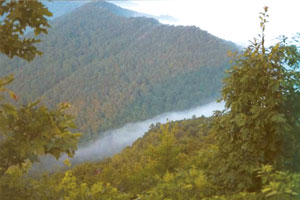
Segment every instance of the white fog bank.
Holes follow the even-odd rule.
[[[168,119],[168,121],[174,121],[193,118],[194,114],[196,117],[205,116],[207,117],[212,115],[214,110],[222,110],[224,107],[224,103],[219,103],[213,102],[208,104],[184,111],[172,112],[165,113],[144,121],[133,123],[129,123],[125,125],[121,128],[107,131],[101,135],[105,135],[86,147],[79,149],[76,153],[74,160],[82,162],[82,161],[95,160],[100,160],[118,153],[127,146],[131,145],[134,141],[141,137],[148,131],[151,124],[162,123],[166,123]]]
[[[133,123],[129,123],[118,129],[109,130],[99,135],[103,136],[91,143],[85,147],[79,148],[76,152],[75,157],[69,160],[74,164],[89,161],[99,161],[118,153],[122,151],[126,146],[130,146],[133,142],[144,135],[148,131],[151,124],[161,123],[165,123],[168,121],[176,121],[186,119],[190,119],[194,116],[199,117],[204,116],[208,117],[212,115],[215,110],[224,110],[224,103],[211,102],[211,103],[183,111],[172,112],[164,113],[153,118],[143,121]],[[64,168],[63,162],[68,156],[62,156],[58,161],[54,158],[50,156],[43,156],[39,163],[35,163],[31,171],[40,172],[44,172],[45,170],[54,171]]]

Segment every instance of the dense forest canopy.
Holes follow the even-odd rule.
[[[262,34],[248,47],[240,54],[233,54],[232,66],[227,72],[228,76],[224,80],[221,100],[225,101],[227,108],[223,111],[218,111],[212,118],[201,118],[152,126],[150,131],[132,145],[113,157],[98,163],[85,163],[70,170],[65,173],[58,173],[55,178],[49,179],[58,181],[58,184],[75,184],[72,189],[63,189],[65,195],[69,197],[78,198],[82,195],[86,198],[101,198],[100,193],[92,193],[94,187],[101,185],[103,196],[107,194],[105,188],[115,187],[115,194],[109,193],[115,199],[176,199],[235,200],[253,200],[300,199],[299,146],[300,111],[299,107],[300,97],[300,74],[299,70],[300,60],[300,52],[296,45],[289,43],[286,38],[273,46],[267,48],[264,44],[265,37],[264,32],[268,17],[267,13],[268,9],[266,6],[261,14],[261,26]]]
[[[300,52],[294,39],[291,44],[285,37],[273,46],[265,47],[265,30],[268,19],[268,10],[266,6],[260,16],[261,35],[240,53],[233,53],[231,65],[224,80],[221,97],[225,104],[225,110],[217,112],[210,118],[203,117],[164,124],[152,125],[147,133],[130,147],[125,148],[121,153],[97,163],[85,163],[51,175],[47,174],[36,177],[27,174],[32,162],[36,162],[39,155],[50,154],[58,157],[64,152],[72,156],[75,150],[79,134],[72,133],[69,129],[74,128],[73,118],[64,111],[71,105],[62,102],[57,109],[50,109],[35,102],[16,106],[17,96],[6,87],[14,80],[10,75],[0,79],[0,164],[0,199],[75,199],[101,199],[124,200],[128,199],[159,200],[167,199],[178,200],[192,199],[219,200],[300,200],[299,142],[300,138]],[[1,30],[2,41],[1,52],[10,57],[17,56],[29,60],[40,53],[33,45],[28,52],[20,52],[26,45],[19,37],[13,38],[20,46],[9,46],[14,25],[13,21],[6,21]],[[45,10],[37,15],[43,17],[48,13],[38,1],[24,5],[22,1],[0,4],[1,16],[14,10],[4,9],[17,6],[21,11],[37,7]],[[110,65],[111,68],[100,68],[98,76],[120,69],[118,65]],[[145,51],[140,52],[145,54],[153,52],[164,55],[171,50],[160,46],[149,52]],[[193,28],[179,27],[183,31],[187,31],[189,36],[195,37]],[[162,68],[162,75],[168,74],[177,78],[172,71]],[[147,27],[156,26],[161,27],[156,21],[149,21]],[[175,72],[181,72],[183,66],[173,67]],[[195,66],[189,64],[188,72],[193,72]],[[136,19],[126,23],[136,26]],[[157,81],[163,78],[157,75],[152,77]],[[22,61],[5,60],[11,64]],[[35,24],[27,24],[25,19],[25,25],[34,28]],[[35,71],[27,64],[28,72]],[[65,164],[70,167],[71,163],[66,159]],[[207,37],[217,39],[206,33],[203,33]],[[148,73],[153,75],[154,66]],[[145,19],[138,19],[142,25]],[[168,30],[175,27],[162,27]],[[20,30],[18,37],[24,35]],[[19,73],[16,81],[22,77]],[[211,63],[220,62],[212,59]],[[211,65],[217,69],[219,65]],[[167,32],[171,37],[173,32]],[[11,88],[18,88],[17,84]],[[42,96],[37,93],[36,97]]]
[[[188,27],[163,25],[153,19],[142,17],[132,18],[136,13],[105,2],[94,2],[86,4],[72,12],[51,22],[51,28],[48,35],[44,35],[39,38],[44,41],[37,46],[45,54],[37,58],[30,63],[17,59],[12,60],[2,57],[0,61],[0,74],[14,73],[16,80],[10,87],[25,101],[41,98],[43,102],[51,106],[61,102],[71,102],[71,112],[76,115],[79,129],[84,133],[84,140],[88,141],[95,137],[99,136],[99,132],[122,125],[126,123],[149,118],[161,113],[169,111],[186,109],[213,101],[218,97],[224,70],[228,68],[227,50],[236,51],[237,47],[231,43],[220,39],[195,27]]]

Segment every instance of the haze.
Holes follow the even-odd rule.
[[[244,46],[248,44],[249,39],[256,37],[259,32],[259,20],[258,15],[266,4],[269,8],[270,21],[267,27],[267,40],[269,44],[274,43],[274,39],[280,35],[293,36],[297,32],[299,32],[299,28],[300,11],[299,13],[300,4],[300,0],[241,0],[209,0],[211,1],[203,0],[181,0],[141,1],[137,0],[135,1],[111,1],[115,4],[128,9],[153,15],[168,15],[177,19],[177,22],[170,22],[162,21],[160,22],[178,25],[194,25],[210,33],[226,40],[229,40]]]
[[[118,153],[122,151],[126,146],[130,146],[136,140],[144,135],[148,131],[151,124],[161,123],[165,123],[168,121],[175,121],[187,119],[190,119],[194,116],[199,117],[203,115],[207,117],[212,115],[214,111],[224,109],[224,103],[211,102],[211,103],[183,111],[171,112],[164,113],[153,118],[147,120],[134,123],[129,123],[118,129],[109,130],[99,135],[103,135],[99,139],[87,145],[86,147],[80,148],[76,151],[74,158],[70,159],[72,163],[81,163],[89,161],[99,161]],[[50,171],[59,169],[64,168],[63,162],[67,157],[65,156],[61,157],[58,162],[53,156],[45,156],[41,158],[40,163],[35,163],[33,167],[34,171],[42,170],[50,170]]]
[[[75,160],[85,161],[90,160],[100,160],[104,158],[120,152],[125,147],[132,144],[135,140],[144,135],[148,130],[151,124],[161,123],[165,123],[168,121],[174,121],[192,118],[194,116],[198,117],[202,116],[211,116],[215,110],[221,110],[225,107],[223,103],[217,103],[213,102],[208,104],[191,109],[184,111],[174,112],[170,112],[159,115],[151,119],[139,122],[133,123],[129,123],[122,127],[122,128],[106,131],[100,139],[91,144],[84,148],[80,149],[76,152]]]

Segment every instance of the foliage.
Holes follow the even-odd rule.
[[[124,200],[129,199],[128,195],[121,193],[115,188],[113,187],[109,184],[104,184],[100,182],[96,183],[91,187],[90,188],[86,185],[88,184],[83,183],[79,185],[76,182],[76,177],[74,177],[70,171],[65,172],[65,176],[60,183],[57,188],[58,188],[59,197],[64,199],[65,200],[89,199],[94,200],[98,199],[117,200]]]
[[[149,157],[153,162],[151,167],[155,174],[163,176],[166,172],[174,172],[176,167],[178,164],[178,157],[180,152],[180,148],[176,143],[176,139],[174,134],[176,129],[176,127],[169,131],[169,124],[168,124],[164,127],[162,127],[162,131],[160,137],[160,144],[154,147],[150,146],[148,151]]]
[[[8,200],[13,199],[17,200],[30,199],[31,195],[32,195],[33,189],[29,183],[28,179],[24,178],[24,176],[27,172],[30,166],[31,166],[29,162],[25,163],[23,163],[21,167],[15,166],[9,168],[6,173],[5,176],[0,177],[0,198],[3,200]],[[18,193],[16,196],[16,192]]]
[[[41,181],[35,181],[26,177],[20,180],[20,185],[16,184],[15,187],[20,188],[24,195],[31,195],[31,199],[60,199],[58,198],[71,199],[133,199],[150,200],[171,199],[177,200],[194,199],[217,200],[258,200],[299,199],[298,193],[300,184],[299,173],[292,173],[285,171],[276,171],[270,166],[263,166],[255,170],[258,177],[261,181],[261,186],[258,190],[250,192],[232,192],[215,183],[216,178],[212,172],[219,170],[219,167],[215,165],[217,157],[218,149],[215,145],[216,140],[213,135],[209,135],[210,129],[208,121],[214,120],[202,117],[190,120],[185,120],[178,122],[170,122],[166,125],[156,125],[141,139],[137,140],[132,147],[125,148],[122,153],[99,163],[85,163],[76,167],[69,171],[46,177],[41,177]],[[160,166],[164,166],[164,160],[157,156],[165,157],[165,155],[151,154],[151,152],[163,152],[167,149],[176,149],[176,153],[173,159],[175,160],[173,167],[163,172],[157,168],[158,161],[162,162]],[[27,182],[26,188],[22,183]]]
[[[99,136],[99,133],[112,128],[117,128],[128,122],[143,120],[168,111],[181,110],[207,103],[218,98],[224,71],[228,66],[227,50],[237,50],[235,45],[220,39],[196,27],[178,27],[159,24],[156,20],[145,18],[128,18],[121,15],[123,9],[106,2],[90,2],[70,13],[53,21],[48,34],[40,37],[43,42],[37,46],[45,54],[29,63],[16,59],[11,60],[6,58],[0,58],[0,74],[14,73],[16,80],[11,84],[11,88],[22,97],[22,101],[26,102],[41,98],[46,105],[53,107],[60,102],[69,102],[73,105],[70,111],[76,115],[76,123],[80,131],[85,133],[83,140],[87,142]]]
[[[3,176],[9,167],[16,165],[20,166],[27,160],[34,162],[38,161],[38,156],[49,154],[54,156],[58,159],[62,153],[66,153],[70,156],[73,156],[75,151],[77,148],[77,144],[80,134],[74,134],[69,130],[75,128],[72,116],[64,112],[70,105],[66,103],[61,103],[57,109],[50,110],[44,106],[38,106],[38,102],[30,103],[26,105],[16,106],[12,104],[2,96],[0,103],[0,172],[0,176]],[[5,92],[5,85],[12,81],[12,78],[8,77],[0,81],[0,88]],[[9,91],[12,97],[16,98],[14,93]]]
[[[210,196],[214,190],[213,186],[209,183],[203,171],[194,168],[190,168],[192,169],[188,170],[174,174],[167,172],[164,176],[162,180],[153,188],[146,193],[142,198],[146,200],[155,200],[166,199],[179,200],[190,199],[192,200],[201,199],[206,196]]]
[[[18,98],[15,93],[5,87],[13,81],[13,76],[8,76],[0,79],[0,184],[1,198],[10,199],[12,194],[15,196],[15,192],[19,190],[20,194],[20,198],[26,199],[30,197],[21,195],[32,189],[23,177],[29,167],[26,163],[32,163],[38,161],[38,157],[44,155],[49,154],[54,156],[58,159],[64,152],[69,156],[73,156],[77,148],[77,144],[80,134],[73,134],[70,130],[76,128],[73,121],[73,117],[64,111],[71,106],[67,103],[61,103],[58,108],[51,110],[44,106],[39,106],[38,101],[22,105],[18,105]],[[11,58],[17,56],[28,61],[32,60],[35,56],[41,54],[34,45],[38,40],[32,38],[28,39],[22,37],[27,28],[33,28],[35,36],[41,33],[47,33],[47,27],[50,27],[45,17],[53,15],[44,6],[43,4],[37,1],[1,1],[0,4],[0,52]]]
[[[288,44],[285,38],[274,46],[266,48],[264,44],[264,32],[267,19],[267,8],[261,14],[261,23],[262,33],[260,40],[256,40],[239,55],[234,55],[233,65],[225,79],[222,97],[226,104],[226,110],[216,112],[212,118],[201,117],[183,121],[152,125],[147,133],[130,147],[125,148],[121,153],[98,163],[86,163],[79,165],[68,171],[36,178],[26,175],[31,163],[35,161],[39,155],[50,154],[59,157],[61,153],[66,152],[71,156],[76,148],[77,134],[70,133],[70,128],[74,128],[72,118],[64,112],[70,104],[61,104],[58,109],[50,110],[45,107],[34,104],[15,106],[18,98],[13,92],[4,87],[12,81],[12,76],[0,80],[0,134],[0,156],[2,175],[0,179],[0,199],[12,199],[125,199],[155,200],[166,199],[182,200],[189,199],[220,200],[300,200],[299,137],[299,104],[300,92],[299,51],[296,46]],[[100,72],[109,75],[117,71],[107,69]],[[154,80],[159,81],[163,78],[157,75]],[[142,92],[138,92],[139,97],[143,92],[147,95],[147,88]],[[164,69],[160,73],[166,76]]]
[[[0,52],[6,55],[11,58],[15,56],[20,57],[29,61],[33,59],[37,55],[42,55],[42,52],[38,50],[34,45],[41,41],[34,38],[24,38],[22,37],[27,28],[32,28],[34,31],[35,36],[36,36],[42,33],[47,33],[47,28],[50,27],[46,18],[53,15],[48,10],[41,2],[34,0],[18,0],[16,1],[0,1]]]
[[[266,165],[259,169],[258,174],[259,177],[261,177],[263,185],[262,189],[262,193],[263,193],[266,199],[292,199],[290,200],[296,199],[294,200],[300,199],[300,173],[292,174],[285,171],[274,171],[274,170],[271,165]]]
[[[26,199],[39,200],[43,199],[47,200],[51,199],[78,200],[86,199],[95,200],[103,199],[112,200],[124,200],[129,199],[127,194],[120,192],[109,184],[104,184],[100,182],[95,183],[90,188],[87,184],[83,183],[78,184],[75,178],[70,171],[67,171],[64,176],[59,182],[51,181],[48,176],[43,176],[39,182],[27,176],[27,171],[30,165],[23,165],[22,168],[16,167],[11,167],[8,171],[5,177],[0,179],[0,195],[1,199],[5,200],[12,199]],[[16,196],[16,191],[19,193]]]
[[[263,196],[260,194],[244,192],[240,192],[240,193],[230,195],[216,196],[205,198],[202,200],[263,200]]]
[[[256,191],[260,186],[260,180],[255,177],[255,169],[261,165],[268,164],[272,165],[277,169],[299,170],[299,163],[295,163],[299,158],[300,126],[299,119],[300,111],[299,107],[300,97],[300,74],[299,69],[300,55],[296,46],[288,44],[285,38],[274,46],[266,48],[264,44],[264,35],[265,25],[267,21],[267,7],[265,7],[265,12],[261,13],[261,25],[262,33],[259,41],[255,40],[241,55],[235,55],[232,68],[228,71],[228,75],[224,80],[224,86],[222,92],[222,100],[225,101],[227,111],[216,113],[214,122],[212,124],[212,131],[217,137],[220,152],[217,159],[220,167],[217,181],[224,187],[229,190],[236,191]]]
[[[189,197],[193,197],[194,191],[198,191],[199,195],[203,195],[197,190],[201,190],[200,182],[206,179],[206,175],[200,170],[200,166],[205,166],[210,160],[211,153],[205,153],[213,150],[208,148],[211,138],[205,135],[206,129],[202,126],[209,120],[203,117],[198,119],[184,121],[175,123],[171,122],[166,125],[160,125],[152,126],[152,129],[141,139],[136,141],[132,147],[124,149],[122,153],[104,161],[99,163],[86,163],[75,167],[72,171],[75,176],[82,182],[88,183],[88,185],[93,185],[98,179],[105,183],[110,183],[115,187],[132,195],[133,197],[138,195],[149,198],[159,195],[163,195],[162,192],[166,189],[170,190],[170,194],[177,189],[183,185],[187,185],[192,184],[194,189],[187,189]],[[168,176],[173,176],[172,181],[168,179],[168,185],[166,182]],[[178,190],[176,195],[180,196],[179,192],[184,190]],[[209,184],[202,187],[209,188]],[[187,181],[184,183],[180,182]]]
[[[299,53],[296,47],[288,44],[285,39],[274,46],[268,48],[264,47],[264,32],[267,15],[267,7],[261,18],[262,35],[260,41],[255,41],[240,55],[235,55],[232,68],[228,72],[222,92],[222,98],[225,102],[227,110],[216,112],[212,118],[200,118],[162,125],[158,124],[152,126],[150,131],[141,139],[137,140],[132,146],[125,149],[119,154],[100,163],[83,164],[74,168],[72,172],[83,183],[87,183],[91,186],[100,180],[128,193],[131,198],[144,199],[195,199],[218,200],[232,200],[299,199],[299,157],[298,153],[299,133]]]

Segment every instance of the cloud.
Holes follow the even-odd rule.
[[[221,38],[235,42],[239,44],[245,45],[249,44],[248,41],[253,39],[260,31],[258,14],[262,12],[265,5],[269,6],[270,23],[267,26],[267,40],[269,44],[274,43],[273,39],[280,35],[284,35],[291,36],[297,32],[299,32],[298,21],[300,18],[300,12],[298,11],[300,7],[300,1],[298,0],[244,0],[209,0],[167,0],[163,1],[131,1],[119,3],[119,1],[113,1],[111,2],[125,8],[157,16],[162,15],[169,15],[179,20],[173,23],[175,25],[194,25],[208,32]]]

